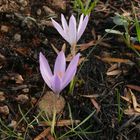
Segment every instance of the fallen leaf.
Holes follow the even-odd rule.
[[[98,114],[98,112],[99,112],[101,107],[96,100],[97,96],[98,97],[100,96],[97,94],[93,94],[95,95],[82,95],[82,96],[90,99],[94,107],[96,108]]]
[[[47,137],[48,140],[55,140],[55,139],[50,133]]]
[[[137,99],[133,92],[132,93],[131,89],[128,89],[128,91],[125,87],[124,93],[125,91],[125,96],[122,96],[120,97],[129,103],[128,106],[128,108],[124,110],[124,113],[128,115],[140,115],[140,104],[137,103]]]
[[[119,75],[122,73],[122,70],[114,70],[106,73],[108,76],[112,76]]]
[[[132,108],[128,109],[126,109],[124,110],[124,114],[132,116],[133,115],[140,115],[140,113],[137,112]]]
[[[80,120],[60,120],[56,122],[55,121],[55,126],[62,126],[60,127],[66,126],[73,125],[71,124],[76,124],[80,123]],[[50,122],[42,122],[41,121],[40,126],[51,126],[53,124]]]
[[[46,138],[44,137],[47,137],[50,133],[51,128],[49,127],[42,132],[36,137],[35,136],[34,140],[41,140]]]
[[[78,49],[81,51],[83,51],[94,45],[96,45],[96,40],[93,40],[88,43],[77,45],[81,48]]]
[[[140,92],[140,86],[134,85],[126,85],[128,88],[133,89]]]
[[[140,45],[134,45],[131,47],[133,47],[137,50],[140,51]]]
[[[111,64],[110,68],[108,68],[107,72],[110,72],[118,68],[118,63],[116,63],[112,65]]]
[[[83,97],[92,98],[96,98],[100,96],[98,94],[94,94],[92,95],[80,95]]]
[[[101,58],[101,60],[109,63],[111,62],[122,63],[128,63],[132,62],[128,59],[115,58],[107,57],[105,58]]]
[[[95,99],[96,98],[90,98],[91,101],[95,108],[96,108],[98,114],[98,112],[99,112],[101,107],[97,102]]]

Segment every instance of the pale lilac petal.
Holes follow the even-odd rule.
[[[78,41],[81,37],[83,33],[84,32],[86,27],[88,23],[89,17],[90,16],[86,15],[83,21],[83,23],[82,20],[82,16],[80,20],[81,20],[80,22],[82,22],[82,23],[79,23],[77,35],[77,43]]]
[[[79,32],[82,26],[84,15],[83,13],[80,17],[78,28],[77,32]]]
[[[60,77],[61,78],[65,72],[66,66],[66,61],[65,56],[63,51],[61,51],[58,55],[55,62],[54,71],[54,75],[59,75]]]
[[[50,88],[52,89],[54,93],[59,94],[60,93],[62,89],[61,88],[61,79],[57,76],[59,75],[54,75],[51,82],[52,87]]]
[[[71,61],[68,67],[62,80],[63,84],[62,83],[62,88],[65,88],[70,82],[74,77],[76,73],[79,59],[80,57],[80,53],[78,53]]]
[[[63,14],[61,14],[61,18],[62,26],[63,28],[65,33],[67,33],[69,29],[67,22]]]
[[[69,38],[62,28],[55,20],[51,19],[52,21],[52,23],[55,28],[64,39],[69,42]]]
[[[77,41],[76,43],[76,31],[77,33],[76,28],[76,20],[74,16],[73,15],[70,17],[69,24],[69,34],[70,42],[68,42],[72,45],[70,46],[76,45]]]
[[[47,60],[41,52],[40,51],[39,58],[40,70],[42,77],[47,85],[51,88],[51,83],[52,73],[49,65]]]

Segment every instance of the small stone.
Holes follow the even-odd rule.
[[[9,113],[9,109],[7,105],[3,105],[5,106],[0,107],[0,113],[5,114],[3,115],[8,115]]]
[[[14,35],[14,40],[18,42],[21,41],[21,35],[17,33]]]
[[[42,9],[38,9],[37,11],[37,15],[40,16],[42,11],[40,10]]]
[[[8,26],[2,25],[1,27],[1,31],[5,33],[8,32],[9,29]]]
[[[22,103],[22,104],[27,103],[27,102],[29,99],[29,97],[27,95],[21,94],[19,95],[18,96],[16,99],[18,101]]]
[[[5,99],[4,92],[0,91],[0,102],[4,101]]]
[[[12,120],[10,124],[8,126],[12,128],[15,128],[17,124],[17,121],[13,120]]]
[[[45,45],[49,44],[48,43],[48,39],[46,38],[42,43]]]
[[[51,14],[55,14],[55,13],[52,9],[47,6],[43,6],[43,8],[47,15]]]
[[[21,90],[25,93],[28,93],[29,92],[29,88],[25,88]]]
[[[29,3],[25,0],[19,0],[19,3],[24,7],[26,7],[28,4]]]
[[[44,111],[45,115],[51,118],[53,117],[54,111],[55,109],[56,113],[57,114],[58,114],[62,112],[65,106],[65,100],[61,95],[57,95],[50,91],[46,92],[45,94],[39,102],[39,108],[43,113]]]

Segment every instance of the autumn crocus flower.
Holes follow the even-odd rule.
[[[79,25],[77,25],[75,17],[72,15],[69,20],[69,25],[67,22],[63,14],[61,14],[61,18],[62,26],[56,22],[56,21],[52,19],[52,22],[54,26],[56,29],[60,34],[71,46],[75,46],[82,35],[87,25],[89,18],[89,17],[87,14],[84,18],[84,14],[83,14],[80,16]]]
[[[66,59],[63,51],[61,51],[58,55],[55,62],[53,74],[52,72],[49,65],[47,60],[44,55],[40,52],[39,58],[40,70],[42,76],[45,82],[48,86],[54,93],[59,94],[70,82],[74,77],[76,73],[77,69],[77,67],[80,55],[79,53],[72,59],[67,69],[66,68]]]

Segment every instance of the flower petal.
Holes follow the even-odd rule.
[[[80,57],[80,53],[78,53],[71,61],[68,67],[62,80],[63,84],[62,83],[62,88],[65,88],[70,82],[74,77],[76,73],[79,59]]]
[[[66,66],[66,61],[65,56],[63,51],[61,51],[58,55],[55,62],[54,71],[54,75],[57,75],[61,78],[65,72]]]
[[[42,77],[47,85],[51,88],[51,84],[52,72],[49,65],[47,60],[41,52],[40,51],[39,58],[40,70]]]
[[[52,87],[50,88],[52,89],[54,93],[59,94],[60,93],[62,89],[61,88],[61,79],[57,76],[59,75],[54,75],[51,82]]]
[[[64,39],[68,42],[69,42],[69,38],[62,28],[55,20],[51,19],[52,21],[52,23],[55,28]]]
[[[69,29],[67,22],[63,14],[61,14],[61,18],[62,26],[63,28],[65,33],[67,33]]]
[[[90,16],[86,15],[83,21],[83,15],[81,15],[79,24],[77,34],[77,43],[78,41],[81,37],[83,33],[84,32],[88,22],[89,18],[89,17]]]
[[[80,28],[81,29],[83,21],[84,15],[83,13],[80,17],[78,28],[77,32],[79,32]]]
[[[74,16],[73,15],[70,17],[69,24],[69,34],[70,42],[68,42],[72,45],[70,46],[76,45],[77,41],[76,40],[76,31],[77,33],[76,28],[76,20]]]

